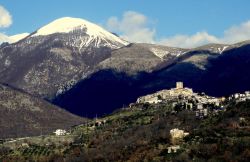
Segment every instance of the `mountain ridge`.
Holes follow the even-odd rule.
[[[65,26],[69,33],[61,33],[56,30],[44,36],[35,36],[36,32],[31,33],[29,36],[15,43],[3,45],[0,49],[0,64],[1,68],[0,81],[22,89],[34,95],[49,99],[54,97],[63,90],[70,86],[93,71],[96,64],[110,56],[111,50],[119,48],[127,45],[127,42],[108,32],[98,26],[81,19],[70,18],[63,18],[51,23],[47,26],[40,28],[41,29],[47,28],[54,24],[64,24],[65,19],[67,20]],[[88,35],[88,29],[85,23],[91,27],[94,26],[99,30],[96,35]],[[70,26],[73,19],[76,22],[77,26]],[[63,25],[61,30],[64,30]]]
[[[92,98],[86,101],[95,101],[94,94],[101,94],[98,99],[102,100],[102,95],[110,103],[106,103],[114,109],[118,108],[129,101],[133,101],[133,98],[122,99],[116,96],[125,91],[128,96],[131,93],[143,95],[147,92],[151,93],[162,88],[168,88],[179,80],[186,82],[188,86],[193,87],[200,91],[212,92],[213,88],[208,81],[212,80],[219,87],[215,79],[221,78],[220,85],[223,79],[216,71],[216,67],[220,69],[222,74],[225,69],[215,62],[218,60],[228,60],[232,56],[221,57],[228,53],[239,53],[238,57],[245,57],[248,61],[248,55],[242,54],[242,51],[249,53],[248,47],[250,41],[240,42],[232,45],[216,44],[212,44],[190,49],[185,49],[152,44],[138,43],[121,44],[120,41],[114,42],[113,40],[93,39],[88,41],[90,37],[87,33],[88,29],[86,28],[85,21],[73,18],[66,18],[69,23],[72,19],[76,21],[73,25],[67,24],[63,27],[56,29],[51,32],[46,31],[44,35],[35,35],[39,30],[32,33],[27,37],[15,43],[2,45],[0,48],[0,82],[6,83],[12,86],[25,91],[31,94],[42,98],[54,103],[55,100],[61,103],[73,102],[72,100],[66,101],[58,100],[62,95],[67,93],[73,95],[74,93],[69,92],[74,86],[78,87],[82,83],[87,83],[93,90],[81,91],[79,88],[80,93],[91,94]],[[91,112],[91,103],[87,103],[88,107],[82,103],[77,106]],[[113,101],[109,101],[114,96],[120,103],[112,105]],[[45,29],[58,22],[52,22],[41,29]],[[226,95],[229,93],[221,89],[220,95]],[[60,24],[64,24],[64,18],[58,20]],[[105,31],[117,39],[121,39],[113,34]],[[240,77],[248,79],[242,72]],[[107,86],[105,89],[94,84]],[[239,67],[244,71],[240,66],[233,64],[236,69]],[[237,64],[245,60],[238,59]],[[94,80],[93,84],[88,83],[90,80]],[[238,89],[232,90],[231,88],[230,92],[234,92]],[[62,104],[59,105],[65,108],[66,106]],[[237,81],[237,87],[241,87]],[[107,106],[103,109],[110,109]],[[135,92],[132,88],[140,92]],[[248,64],[244,62],[247,68]],[[216,74],[216,78],[212,76]],[[114,82],[114,85],[109,84]],[[68,98],[62,97],[65,100]],[[68,106],[67,110],[71,109]],[[106,92],[99,92],[102,90]],[[101,105],[94,105],[99,107]],[[111,90],[108,89],[109,85]]]
[[[250,88],[247,83],[250,79],[247,70],[250,66],[249,62],[250,58],[250,43],[239,47],[226,50],[221,54],[212,52],[208,50],[198,50],[190,51],[183,55],[177,58],[174,58],[172,62],[165,62],[162,67],[153,71],[147,71],[130,74],[122,70],[118,70],[110,68],[101,70],[93,74],[88,78],[78,83],[71,89],[64,94],[58,96],[54,101],[54,103],[76,114],[81,111],[82,106],[86,112],[87,111],[90,116],[94,117],[97,112],[102,112],[102,114],[109,113],[118,107],[122,107],[136,101],[137,97],[156,92],[156,91],[173,87],[177,81],[183,81],[188,87],[192,87],[196,92],[204,92],[210,95],[219,97],[229,95],[233,93],[245,91],[249,90]],[[231,73],[227,69],[233,69],[235,73]],[[219,76],[225,72],[228,76]],[[237,70],[241,70],[241,73],[237,73]],[[100,104],[95,100],[102,101]],[[132,67],[129,63],[127,67]],[[231,83],[229,84],[228,78]],[[217,72],[218,69],[220,73]]]

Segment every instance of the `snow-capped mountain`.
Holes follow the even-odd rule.
[[[58,19],[39,29],[29,37],[47,36],[60,33],[63,34],[70,34],[74,35],[74,43],[79,46],[79,48],[85,47],[91,45],[91,44],[96,47],[109,47],[113,49],[116,49],[128,44],[128,42],[107,31],[101,27],[86,20],[78,18],[65,17]]]
[[[85,20],[77,18],[64,17],[56,20],[44,26],[27,36],[27,34],[12,37],[17,40],[17,43],[7,44],[0,47],[0,81],[24,90],[32,94],[40,96],[44,98],[52,98],[56,95],[61,93],[69,88],[81,79],[89,75],[95,70],[95,66],[100,62],[111,56],[112,50],[121,48],[129,44],[128,42],[109,32],[99,26]]]
[[[15,43],[9,44],[7,43],[0,46],[0,82],[5,83],[34,95],[45,98],[70,111],[80,115],[78,109],[84,108],[88,113],[87,109],[94,113],[93,109],[103,108],[103,113],[108,109],[113,109],[133,101],[140,95],[164,88],[168,88],[177,81],[182,80],[192,87],[204,89],[201,83],[205,83],[210,84],[211,79],[215,79],[213,83],[220,87],[227,84],[216,84],[223,83],[225,77],[229,76],[233,76],[230,70],[239,69],[239,65],[249,66],[249,42],[242,42],[234,45],[212,44],[193,49],[185,49],[168,47],[164,46],[140,43],[130,43],[107,31],[101,27],[85,20],[77,18],[64,17],[56,20],[42,27]],[[241,58],[238,62],[232,61],[234,56]],[[221,68],[221,72],[217,75],[216,71]],[[208,93],[212,88],[204,90]],[[225,70],[228,74],[222,76]],[[242,65],[242,60],[247,62]],[[235,67],[230,66],[235,63]],[[221,78],[221,82],[216,81]],[[235,92],[232,88],[230,92]],[[237,78],[245,78],[241,76]],[[217,76],[213,77],[215,73]],[[248,81],[248,79],[242,81]]]
[[[0,33],[0,46],[5,46],[3,45],[8,44],[15,43],[23,39],[29,35],[29,33],[23,33],[10,36],[6,35]]]

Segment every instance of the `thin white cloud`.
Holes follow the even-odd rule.
[[[250,38],[250,20],[248,21],[247,21],[239,25],[232,26],[232,27],[224,31],[224,36],[225,37],[221,38],[221,42],[231,43],[235,43],[241,41],[249,40]]]
[[[12,17],[8,11],[2,6],[0,4],[0,28],[4,28],[9,27],[12,23]]]
[[[2,28],[6,28],[10,26],[12,23],[12,18],[10,14],[4,7],[0,5],[0,29]],[[5,34],[0,32],[0,45],[3,42],[9,42],[12,40]]]
[[[172,37],[160,39],[158,43],[164,45],[176,47],[188,48],[193,47],[197,47],[205,44],[212,43],[220,43],[220,41],[219,39],[212,35],[210,35],[206,32],[197,32],[196,34],[192,35],[176,35]]]
[[[149,22],[148,18],[144,15],[140,13],[132,11],[128,11],[124,13],[121,19],[120,19],[117,17],[113,17],[109,18],[106,25],[109,30],[114,32],[121,33],[121,37],[129,41],[133,42],[137,42],[154,43],[155,30],[147,26],[149,26]]]
[[[132,11],[126,11],[120,20],[118,17],[113,17],[109,18],[106,24],[107,28],[111,31],[119,33],[121,37],[131,42],[148,43],[154,43],[169,46],[188,48],[198,47],[199,46],[210,43],[220,43],[224,44],[235,43],[246,40],[250,40],[250,20],[239,25],[236,25],[225,30],[222,37],[217,37],[205,31],[199,31],[196,33],[191,35],[179,34],[169,37],[156,38],[156,30],[149,26],[149,18],[146,16],[140,13]]]

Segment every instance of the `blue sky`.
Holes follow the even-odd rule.
[[[123,36],[131,41],[141,42],[145,41],[151,43],[158,43],[175,46],[179,44],[185,47],[196,46],[211,42],[222,43],[230,43],[247,39],[242,32],[240,37],[233,41],[229,41],[233,36],[224,34],[232,28],[237,28],[236,32],[242,28],[248,32],[248,23],[250,20],[250,0],[211,0],[207,1],[203,0],[138,0],[125,0],[121,1],[115,0],[42,0],[1,0],[0,5],[8,11],[12,18],[12,24],[7,27],[0,28],[0,33],[7,35],[12,35],[25,32],[33,32],[38,28],[58,18],[66,16],[83,18],[100,25]],[[124,27],[116,23],[125,23],[123,19],[127,20],[131,14],[124,15],[129,12],[134,14],[131,16],[141,16],[142,22],[131,28],[134,32],[125,31]],[[115,27],[109,24],[110,17],[115,21]],[[135,36],[138,31],[144,31],[139,36]],[[142,34],[149,35],[147,39]],[[194,43],[187,43],[194,40]],[[133,21],[128,22],[133,23]],[[122,25],[127,26],[127,24]]]

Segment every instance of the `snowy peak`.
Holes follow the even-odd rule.
[[[9,36],[10,42],[11,43],[13,43],[18,42],[18,41],[23,39],[29,35],[31,33],[20,33],[22,34],[18,34],[11,36]]]
[[[55,20],[36,31],[36,33],[32,36],[51,35],[49,34],[60,33],[68,33],[78,29],[82,29],[86,28],[89,35],[98,35],[98,34],[102,29],[98,26],[85,20],[78,18],[63,17]]]
[[[29,35],[29,33],[23,33],[10,36],[4,35],[0,33],[0,35],[2,39],[0,39],[0,46],[1,44],[1,43],[6,42],[11,43],[9,44],[15,43],[23,39]]]
[[[115,35],[107,31],[101,27],[86,20],[78,18],[65,17],[61,18],[60,18],[37,30],[31,37],[41,36],[45,36],[57,33],[70,33],[76,30],[80,30],[85,31],[89,38],[83,40],[85,43],[87,45],[93,42],[97,45],[102,41],[113,43],[113,42],[118,43],[122,45],[127,45],[128,43]]]

